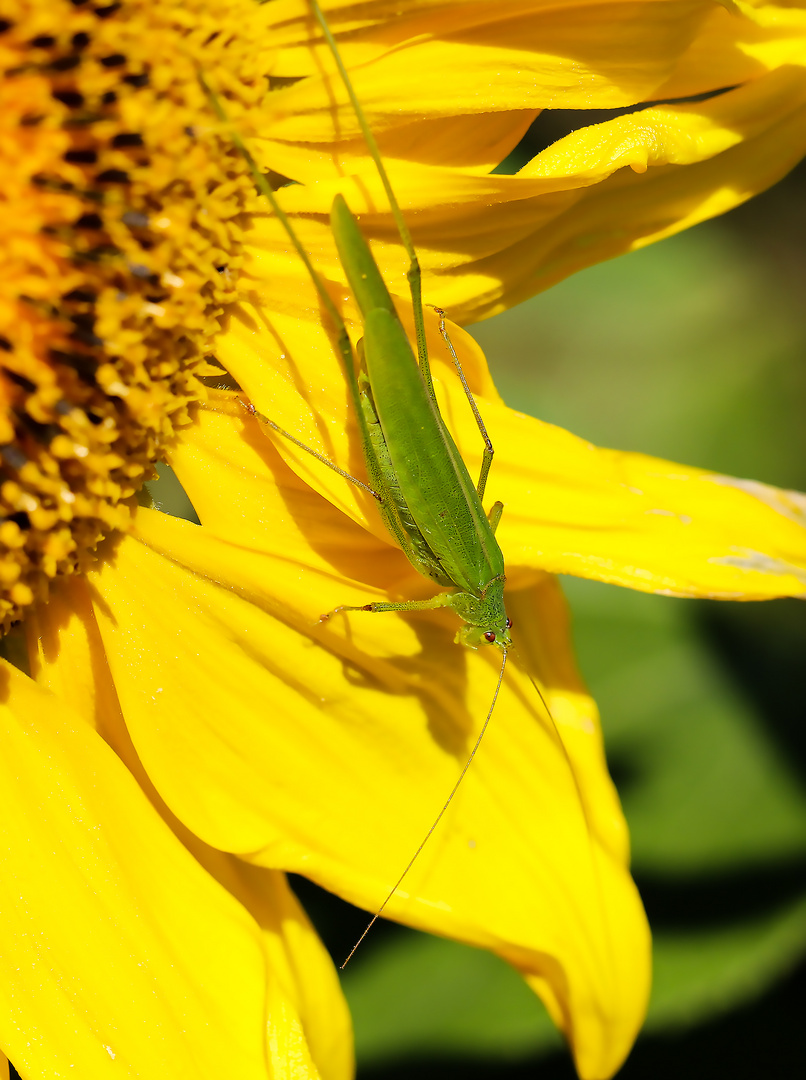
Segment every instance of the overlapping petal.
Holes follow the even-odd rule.
[[[374,910],[429,826],[466,757],[496,685],[495,658],[458,649],[447,613],[317,620],[335,604],[427,595],[428,588],[391,544],[370,499],[297,450],[275,448],[233,395],[219,396],[171,454],[204,524],[202,529],[143,510],[131,535],[113,540],[89,579],[62,583],[29,624],[34,683],[7,668],[7,889],[25,875],[28,908],[1,905],[19,947],[4,957],[21,1036],[5,1047],[20,1067],[45,1076],[68,1057],[89,1074],[288,1076],[345,1080],[350,1075],[349,1024],[332,968],[279,871],[296,870]],[[559,3],[412,2],[402,17],[388,0],[330,6],[330,14],[423,255],[427,297],[464,319],[490,313],[580,267],[717,213],[773,181],[804,152],[802,9],[703,3],[588,4]],[[804,592],[803,500],[798,496],[633,455],[605,451],[504,409],[473,346],[461,338],[460,351],[499,450],[491,493],[507,502],[501,533],[513,588],[507,597],[518,641],[487,740],[445,820],[389,908],[394,917],[494,949],[524,973],[570,1040],[582,1077],[610,1076],[627,1053],[644,1013],[648,984],[648,930],[628,869],[626,829],[604,761],[596,711],[574,669],[563,602],[547,570],[576,572],[636,587],[692,595],[759,597]],[[326,215],[335,190],[348,192],[394,289],[402,284],[403,263],[375,177],[324,45],[310,46],[311,12],[297,0],[278,0],[265,9],[279,58],[272,73],[280,84],[254,140],[270,168],[305,183],[281,194],[307,246],[343,293]],[[362,470],[343,381],[305,274],[272,220],[257,216],[250,231],[241,305],[220,342],[219,355],[256,406],[354,473]],[[488,176],[542,107],[602,107],[723,88],[725,81],[746,84],[706,103],[656,107],[568,136],[515,177]],[[451,380],[441,380],[442,405],[470,462],[477,457],[477,433]],[[702,58],[718,56],[709,82]],[[543,686],[549,716],[529,679]]]
[[[597,448],[568,432],[505,408],[493,387],[480,349],[456,327],[452,335],[497,451],[488,494],[506,505],[499,532],[511,583],[526,579],[533,570],[578,574],[648,591],[726,599],[762,599],[806,593],[806,503],[802,495],[640,455]],[[336,363],[327,369],[322,362],[330,343],[318,320],[313,293],[302,290],[280,310],[264,296],[261,311],[234,316],[219,351],[255,403],[268,410],[269,388],[273,384],[272,419],[354,474],[362,470],[345,385]],[[481,467],[481,439],[437,331],[436,318],[429,313],[430,345],[442,407],[472,473]],[[370,497],[289,444],[282,451],[302,478],[388,546],[388,536]],[[191,494],[205,523],[228,537],[234,535],[225,504],[212,505],[198,483]],[[255,528],[239,519],[238,525],[254,543]],[[277,364],[279,380],[271,384],[270,365]]]
[[[507,0],[501,3],[468,2],[411,4],[403,14],[384,1],[354,5],[323,5],[374,129],[381,132],[419,116],[473,114],[535,108],[602,108],[624,106],[651,99],[672,74],[717,5],[709,2],[559,3],[543,0]],[[331,76],[336,67],[320,35],[313,31],[310,10],[301,0],[280,0],[271,12],[276,30],[285,41],[272,73],[281,78],[311,77],[278,93],[272,137],[278,140],[324,142],[356,134],[359,129],[344,90]]]
[[[3,938],[1,991],[11,1026],[4,1027],[4,1049],[25,1075],[57,1075],[69,1060],[86,1076],[163,1075],[212,1078],[234,1068],[239,1076],[260,1078],[289,1074],[289,1061],[297,1064],[295,1076],[320,1077],[306,1040],[304,1026],[326,1028],[330,1021],[320,1002],[312,1011],[295,982],[300,967],[311,959],[311,930],[277,874],[261,883],[266,905],[274,898],[272,923],[264,923],[236,897],[250,894],[248,878],[239,889],[225,888],[180,842],[147,799],[137,781],[83,717],[64,702],[4,662],[2,720],[4,729],[3,778]],[[74,637],[63,608],[47,608],[51,645]],[[338,1079],[349,1073],[331,1067],[332,1054],[320,1074]],[[225,878],[227,858],[212,852],[210,857]],[[338,997],[329,1004],[339,1013]]]
[[[295,869],[369,908],[379,903],[449,790],[489,702],[497,673],[490,654],[467,654],[452,643],[454,628],[433,617],[415,620],[317,627],[315,604],[358,591],[356,585],[311,569],[302,550],[281,557],[216,539],[205,530],[147,512],[140,515],[140,538],[127,538],[90,582],[98,624],[129,732],[149,775],[173,811],[205,841],[261,865]],[[627,1051],[643,1013],[647,988],[647,930],[637,895],[626,870],[626,832],[604,764],[595,710],[572,669],[561,603],[549,579],[513,605],[527,646],[508,672],[490,739],[444,828],[424,855],[391,909],[397,918],[498,950],[535,982],[572,1042],[584,1077],[610,1074]],[[531,669],[542,679],[557,725],[554,729],[525,675]],[[155,636],[163,643],[145,670],[134,663]],[[272,515],[272,535],[282,544],[283,518]]]
[[[683,5],[661,2],[618,8],[645,43],[622,54],[627,37],[611,5],[577,5],[457,4],[443,6],[429,33],[413,34],[424,14],[418,6],[394,31],[372,24],[375,4],[363,5],[361,27],[348,9],[344,48],[371,122],[376,130],[426,270],[425,295],[463,323],[497,312],[584,266],[643,245],[731,208],[781,178],[806,153],[806,12],[801,5],[742,4],[729,11],[717,4]],[[324,271],[337,278],[335,252],[323,222],[336,188],[343,191],[375,245],[375,254],[392,282],[404,268],[384,196],[356,133],[356,123],[337,80],[317,73],[273,94],[263,151],[276,169],[304,183],[282,194],[308,249],[319,254]],[[529,118],[522,109],[601,107],[721,91],[717,97],[698,102],[657,105],[576,131],[540,154],[515,177],[485,175],[494,154],[514,144]],[[274,222],[257,219],[251,237],[258,275],[287,247]],[[555,46],[547,68],[550,32],[533,43],[521,20],[531,27],[544,21],[563,28],[565,46]],[[302,49],[285,53],[283,62],[305,74],[312,63]],[[580,27],[596,26],[595,48],[586,67]],[[460,57],[473,50],[473,86],[462,83]],[[464,150],[473,118],[481,125],[476,157]],[[405,84],[405,98],[426,122],[414,128],[398,99]],[[290,4],[284,29],[303,27]],[[327,73],[331,61],[315,50],[316,64]],[[476,73],[488,63],[497,69],[486,81]],[[452,157],[454,134],[461,149]],[[456,77],[444,75],[457,62]]]
[[[367,501],[340,477],[283,443],[281,457],[233,394],[224,394],[218,408],[205,410],[171,458],[204,523],[203,529],[144,512],[138,519],[138,537],[125,540],[92,581],[98,625],[130,733],[151,778],[171,808],[204,841],[262,865],[297,870],[366,907],[376,907],[428,826],[478,730],[496,678],[489,654],[469,654],[453,645],[450,615],[354,616],[321,627],[317,616],[339,603],[425,595],[428,588],[390,543]],[[477,350],[455,330],[472,382],[491,396],[484,408],[500,452],[491,483],[508,503],[500,533],[517,591],[507,594],[520,651],[508,672],[491,733],[450,815],[389,910],[396,918],[496,949],[528,975],[571,1040],[582,1076],[607,1075],[625,1052],[644,1007],[646,927],[626,870],[626,834],[602,757],[595,712],[574,671],[557,593],[540,568],[570,569],[644,588],[729,595],[777,595],[802,592],[806,539],[796,498],[633,455],[613,455],[497,404]],[[330,346],[311,308],[306,321],[289,299],[281,312],[232,320],[230,345],[240,358],[239,376],[258,405],[272,379],[278,418],[347,466],[354,456],[343,381],[325,359]],[[466,405],[444,379],[443,406],[464,447],[478,441]],[[169,645],[144,674],[134,662],[152,635]],[[524,675],[539,677],[558,728],[548,720]],[[749,559],[746,537],[757,538],[763,559]]]
[[[714,4],[690,45],[677,61],[672,75],[667,83],[659,87],[656,95],[658,99],[682,98],[710,92],[721,87],[730,87],[761,78],[779,68],[790,65],[803,66],[806,35],[806,9],[802,3],[771,3],[766,0],[738,0],[730,5]]]

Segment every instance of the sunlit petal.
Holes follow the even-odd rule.
[[[205,536],[206,530],[146,513],[139,516],[141,541],[125,540],[105,568],[92,576],[98,622],[133,741],[156,786],[172,810],[207,842],[268,866],[297,870],[369,909],[379,904],[423,835],[456,777],[492,695],[496,675],[489,654],[468,654],[452,643],[454,627],[436,616],[414,620],[358,618],[329,627],[317,626],[314,605],[352,598],[358,588],[307,568],[296,553],[271,557]],[[610,1070],[625,1052],[643,1012],[647,981],[646,924],[625,864],[627,834],[604,764],[595,708],[576,677],[559,622],[545,639],[546,612],[563,613],[549,582],[515,602],[526,651],[512,659],[492,729],[443,830],[435,836],[389,911],[407,922],[495,949],[536,981],[574,1045],[584,1076]],[[164,654],[135,676],[131,659],[143,649],[145,627],[165,642]],[[525,674],[530,669],[542,680],[557,727],[549,720]],[[145,574],[153,584],[147,593],[139,585]]]
[[[714,6],[709,3],[674,4],[658,3],[555,4],[536,0],[525,3],[480,4],[476,3],[418,4],[387,22],[388,4],[362,4],[363,27],[356,33],[354,8],[324,5],[337,38],[344,31],[343,48],[359,98],[377,130],[405,121],[405,117],[461,114],[529,108],[595,108],[621,106],[648,99],[667,80]],[[300,0],[279,0],[272,12],[279,35],[287,40],[277,59],[274,74],[283,77],[315,76],[286,89],[276,99],[277,130],[273,138],[319,142],[359,130],[342,86],[333,78],[323,87],[320,72],[334,70],[325,46],[310,48],[310,13]]]
[[[806,594],[806,504],[802,495],[637,454],[597,448],[570,433],[508,409],[495,394],[478,347],[456,327],[452,334],[497,451],[489,494],[505,504],[499,535],[512,584],[520,583],[536,570],[582,575],[646,591],[726,599],[762,599]],[[309,346],[316,339],[325,340],[310,309],[307,319],[264,311],[264,330],[233,334],[231,364],[259,404],[268,399],[259,370],[278,355],[271,333],[282,338],[284,353],[275,362],[289,374],[274,394],[275,419],[353,474],[362,470],[356,459],[342,380],[322,378],[321,352]],[[244,477],[263,474],[266,490],[271,472],[261,460],[258,435],[247,435],[251,450],[236,448],[237,410],[228,436],[226,423],[213,436],[191,431],[175,462],[206,524],[225,537],[244,527],[250,543],[260,543],[258,522],[245,523],[225,492],[212,500],[204,492],[213,469],[197,469],[205,455],[225,452]],[[388,537],[371,498],[283,440],[283,453],[298,474],[382,541]],[[431,349],[441,403],[472,474],[480,469],[482,446],[474,420],[436,334]],[[302,409],[294,386],[310,386],[309,408]],[[317,356],[316,371],[307,356]],[[202,455],[194,468],[193,453]],[[214,424],[208,415],[201,424]]]
[[[680,57],[668,82],[659,88],[656,98],[661,99],[678,98],[700,94],[760,78],[779,67],[791,64],[803,66],[806,41],[806,9],[800,4],[737,1],[734,5],[713,4],[687,50]]]
[[[202,866],[250,913],[260,936],[271,979],[266,991],[277,1008],[267,1033],[282,1062],[283,1044],[293,1057],[312,1055],[311,1074],[330,1080],[346,1080],[353,1075],[350,1020],[332,963],[281,873],[251,867],[202,843],[166,809],[133,747],[125,724],[93,610],[91,591],[82,579],[69,579],[61,584],[47,605],[39,605],[34,618],[26,620],[26,629],[33,648],[32,673],[39,684],[57,693],[63,702],[73,706],[87,724],[96,725],[104,740],[113,747],[172,830]]]
[[[13,1026],[4,1028],[4,1045],[24,1075],[57,1075],[69,1060],[86,1076],[163,1075],[212,1078],[234,1068],[239,1076],[261,1078],[273,1075],[266,1035],[279,1008],[293,1012],[293,1002],[274,988],[266,998],[272,979],[258,925],[241,905],[196,863],[156,814],[126,769],[99,737],[66,706],[8,665],[3,666],[6,699],[0,710],[5,730],[3,769],[5,890],[2,994]],[[300,1030],[293,1033],[287,1025],[275,1027],[286,1052],[298,1057],[304,1048]],[[13,903],[24,884],[25,904]],[[313,1067],[299,1075],[318,1076]]]
[[[389,540],[371,494],[270,432],[264,413],[353,475],[364,472],[345,385],[306,270],[254,191],[229,121],[254,148],[356,338],[362,331],[345,291],[327,216],[335,191],[345,191],[395,293],[404,293],[405,263],[378,178],[308,3],[278,0],[243,8],[243,33],[217,30],[227,6],[164,4],[148,41],[121,7],[63,9],[94,31],[36,36],[2,20],[9,127],[28,146],[19,206],[6,225],[22,269],[7,276],[5,410],[7,465],[28,487],[3,484],[5,545],[26,559],[5,563],[6,623],[25,609],[30,678],[4,665],[6,873],[5,1047],[25,1075],[56,1075],[67,1060],[84,1074],[350,1080],[350,1021],[332,965],[280,871],[296,870],[373,911],[381,904],[459,776],[495,693],[498,656],[459,649],[451,613],[319,616],[338,604],[424,597],[432,590]],[[649,242],[730,207],[779,178],[805,150],[804,11],[770,4],[480,2],[331,0],[326,7],[422,255],[426,298],[464,320],[489,314],[589,263]],[[603,450],[505,408],[478,349],[452,329],[498,450],[492,495],[506,502],[501,528],[515,640],[490,728],[457,797],[388,908],[394,918],[495,950],[524,974],[569,1040],[582,1078],[608,1077],[626,1056],[646,1008],[649,930],[629,872],[627,830],[605,764],[596,709],[574,667],[565,604],[551,571],[572,572],[651,591],[751,599],[805,592],[804,497],[635,455]],[[575,132],[540,154],[516,176],[491,175],[543,108],[617,108],[649,101],[655,106]],[[204,524],[199,528],[135,506],[135,493],[156,456],[170,457]],[[479,440],[429,311],[441,406],[474,470]],[[194,375],[220,371],[223,385],[206,400]],[[199,70],[228,113],[215,123]],[[149,57],[167,51],[172,61],[159,70]],[[659,103],[693,93],[709,101]],[[83,576],[100,537],[99,562]]]
[[[408,217],[425,271],[425,299],[446,308],[457,322],[472,321],[508,307],[585,266],[657,240],[727,210],[779,180],[806,153],[806,17],[799,8],[774,19],[765,5],[749,16],[714,15],[719,34],[729,25],[733,37],[722,53],[745,59],[750,68],[730,74],[741,85],[701,102],[660,104],[575,131],[538,154],[517,176],[485,175],[471,159],[465,167],[440,162],[446,144],[424,135],[421,147],[406,127],[397,146],[393,134],[381,138],[397,195]],[[390,282],[400,279],[405,267],[379,181],[371,168],[362,168],[349,139],[342,158],[355,180],[322,169],[305,184],[284,190],[282,200],[295,219],[301,238],[326,273],[337,280],[340,272],[325,219],[335,190],[343,191],[367,234],[375,240],[373,250]],[[247,243],[256,276],[296,273],[277,221],[257,217]],[[691,65],[702,71],[707,54],[696,36],[678,83],[669,83],[659,95],[725,90],[725,82],[693,78]],[[507,130],[503,120],[487,148],[508,146],[518,127]],[[764,48],[740,41],[742,28],[768,42]],[[324,142],[312,148],[317,160],[328,157]],[[288,91],[303,95],[308,79]],[[304,140],[292,152],[303,155]],[[497,130],[486,117],[490,136]]]

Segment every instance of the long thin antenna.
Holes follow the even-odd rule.
[[[581,785],[574,765],[558,726],[535,679],[527,668],[527,674],[545,709],[551,724],[572,778],[582,816],[584,820],[590,853],[592,867],[600,900],[604,909],[603,889],[599,867],[594,848],[593,831],[584,798]],[[609,951],[613,956],[613,944],[609,932],[606,937]]]
[[[409,260],[407,275],[412,301],[419,362],[424,381],[433,393],[427,348],[421,294],[421,276],[419,263],[411,236],[388,176],[373,133],[369,125],[326,19],[317,0],[309,0],[311,8],[320,26],[326,42],[333,56],[338,72],[352,105],[363,136],[387,196],[397,229]]]
[[[493,713],[502,683],[507,659],[507,650],[503,650],[502,662],[496,687],[489,710],[478,736],[459,776],[442,808],[398,879],[366,927],[346,958],[340,966],[340,970],[344,969],[375,923],[380,916],[417,859],[447,810],[453,799],[478,750],[486,731]]]
[[[546,712],[565,753],[568,758],[567,752],[553,716],[544,696],[537,682],[531,673],[527,669],[527,674],[531,683],[537,694]],[[569,765],[571,764],[569,758]]]

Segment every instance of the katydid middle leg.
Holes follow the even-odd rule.
[[[492,464],[494,449],[474,397],[467,382],[458,356],[446,328],[445,311],[435,306],[434,310],[439,320],[439,330],[446,343],[466,396],[474,415],[479,430],[485,444],[482,465],[477,486],[478,498],[483,499],[489,472]]]

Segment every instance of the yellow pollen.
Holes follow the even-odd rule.
[[[266,94],[270,56],[260,8],[253,0],[15,0],[0,20],[0,223],[4,264],[0,287],[0,626],[7,628],[34,599],[46,599],[49,578],[87,568],[97,544],[110,531],[127,527],[137,491],[203,389],[196,376],[224,305],[234,297],[244,216],[256,199],[244,163],[216,121],[198,77],[202,70],[236,122],[260,109]]]

